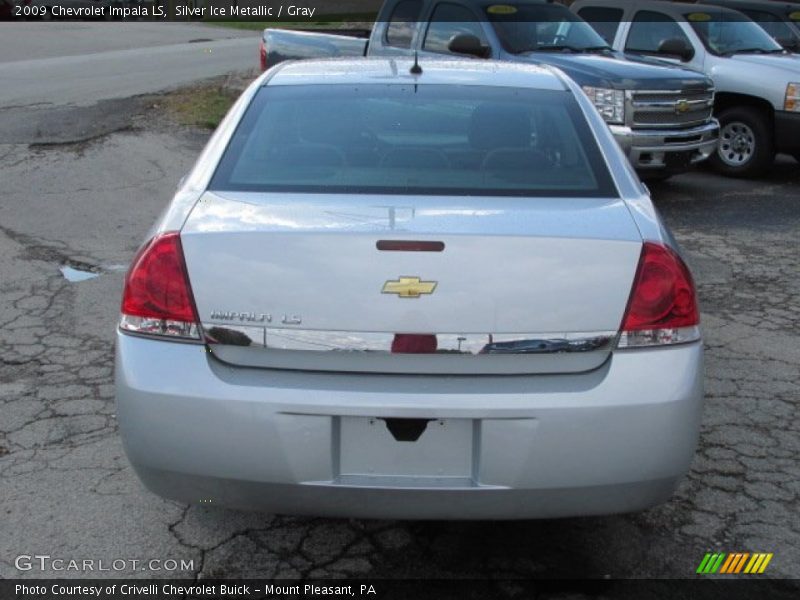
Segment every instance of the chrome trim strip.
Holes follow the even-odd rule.
[[[224,324],[204,323],[202,327],[208,343],[215,345],[259,347],[287,351],[323,352],[390,353],[395,337],[394,333],[309,330],[282,328],[269,328]],[[565,333],[474,334],[436,334],[437,347],[435,353],[467,355],[488,354],[546,354],[587,352],[610,349],[616,341],[617,331]]]
[[[639,112],[667,112],[667,110],[675,110],[678,100],[672,101],[638,101],[634,99],[631,105]],[[693,110],[699,108],[707,108],[713,105],[712,99],[704,99],[702,100],[686,100],[685,103],[689,108],[688,110]]]

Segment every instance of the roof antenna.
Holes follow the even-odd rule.
[[[414,63],[410,69],[410,73],[414,75],[420,75],[423,71],[421,67],[418,62],[418,53],[415,49],[414,56]]]

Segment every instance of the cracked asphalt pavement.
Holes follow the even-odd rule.
[[[800,168],[791,158],[780,158],[771,176],[759,181],[729,181],[702,170],[653,187],[657,204],[688,254],[699,286],[706,347],[706,404],[699,448],[690,473],[669,503],[643,513],[596,518],[516,522],[404,522],[314,519],[232,511],[208,505],[185,505],[160,499],[143,489],[126,461],[117,431],[112,383],[113,339],[125,266],[203,144],[208,133],[170,125],[150,103],[135,98],[125,105],[131,118],[119,120],[120,105],[97,105],[91,118],[104,134],[82,142],[77,117],[71,129],[68,108],[53,144],[40,129],[33,138],[0,127],[0,563],[0,578],[58,576],[64,572],[15,569],[16,556],[39,553],[66,559],[171,559],[193,563],[185,570],[67,573],[71,576],[192,577],[553,577],[690,578],[706,550],[774,552],[766,578],[800,578],[800,254]],[[65,265],[96,276],[77,282],[66,279],[61,270]]]

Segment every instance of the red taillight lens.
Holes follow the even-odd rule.
[[[376,248],[381,251],[395,251],[418,252],[442,252],[446,246],[443,242],[435,241],[394,240],[380,240],[376,242]]]
[[[259,51],[260,67],[262,72],[266,70],[267,68],[266,48],[264,40],[262,39],[259,44]]]
[[[693,280],[688,268],[679,256],[667,246],[645,241],[621,329],[620,347],[643,346],[682,343],[699,339],[699,314]]]
[[[126,277],[121,309],[122,315],[120,327],[124,330],[138,333],[195,339],[199,339],[198,321],[184,260],[178,232],[167,232],[154,237],[137,254]]]

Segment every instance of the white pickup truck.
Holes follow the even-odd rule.
[[[729,176],[750,177],[763,174],[772,164],[776,153],[789,153],[800,161],[800,58],[787,52],[754,22],[740,12],[716,6],[659,1],[601,0],[582,0],[572,5],[572,10],[591,24],[615,49],[629,54],[659,57],[704,72],[715,81],[715,113],[721,124],[720,145],[709,161],[717,170]]]

